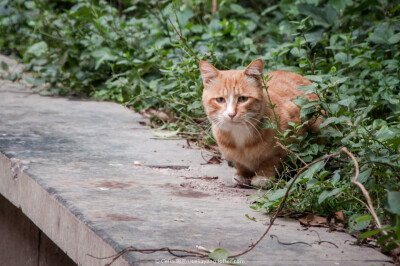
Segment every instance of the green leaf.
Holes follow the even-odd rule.
[[[324,8],[318,7],[314,5],[310,4],[298,4],[297,7],[300,13],[309,16],[314,19],[317,23],[318,24],[326,28],[330,27],[337,19],[338,14],[337,13],[335,9],[328,5]]]
[[[334,185],[339,182],[340,178],[340,171],[338,170],[337,169],[334,173],[334,174],[331,179],[332,186],[333,185]]]
[[[184,27],[188,24],[189,20],[193,17],[194,14],[191,8],[188,7],[184,9],[183,12],[177,12],[176,14],[178,18],[179,24]]]
[[[368,179],[372,171],[372,169],[369,169],[360,173],[358,178],[358,182],[363,183]]]
[[[7,63],[3,61],[1,61],[1,66],[4,71],[8,72],[9,71],[9,67]]]
[[[178,129],[174,131],[164,131],[160,132],[152,130],[151,131],[155,136],[163,138],[167,138],[175,136],[180,132],[180,129]]]
[[[389,234],[387,235],[383,235],[378,238],[377,243],[379,245],[383,245],[387,240],[391,238],[391,235]],[[381,231],[383,231],[382,229]]]
[[[362,216],[360,216],[356,218],[355,219],[356,222],[371,221],[372,217],[368,214]]]
[[[35,56],[39,57],[44,53],[48,51],[48,46],[46,42],[42,41],[37,43],[36,43],[31,46],[26,50],[26,54],[34,55]]]
[[[343,105],[341,106],[349,107],[351,103],[355,103],[355,96],[352,96],[348,97],[338,102],[338,104]]]
[[[237,4],[231,3],[230,6],[231,10],[238,14],[242,14],[246,12],[246,10],[241,6]]]
[[[318,204],[320,204],[328,198],[338,194],[339,193],[345,189],[346,188],[336,188],[330,191],[323,191],[320,195],[318,199]]]
[[[388,252],[397,248],[399,246],[394,242],[390,242],[389,244],[382,248],[382,252]]]
[[[137,6],[133,5],[134,6],[131,6],[125,9],[124,10],[123,12],[125,13],[133,11],[137,9]]]
[[[389,40],[392,38],[393,34],[389,27],[390,26],[380,26],[376,27],[373,33],[369,36],[369,40],[377,44],[390,44]]]
[[[384,125],[374,134],[377,139],[381,141],[385,141],[391,139],[397,138],[398,136],[386,125]]]
[[[230,253],[227,249],[221,248],[217,248],[212,252],[208,254],[209,258],[216,262],[220,261],[227,260],[230,254]]]
[[[375,230],[371,230],[364,233],[359,236],[359,237],[363,239],[364,238],[366,238],[376,234],[382,231],[381,229],[373,229]]]
[[[308,76],[303,76],[306,78],[310,80],[311,81],[321,83],[323,80],[321,76],[317,75],[306,75]]]
[[[395,44],[399,42],[400,40],[400,32],[396,34],[395,34],[388,39],[388,42],[391,44]]]
[[[352,2],[352,0],[329,0],[329,4],[333,6],[338,12],[340,12],[344,10],[346,6],[351,6]]]
[[[24,4],[27,9],[34,9],[35,7],[35,2],[33,1],[25,1]]]
[[[347,54],[343,53],[344,52],[341,52],[337,53],[334,57],[336,61],[343,63],[347,62],[348,58]]]
[[[388,191],[387,197],[386,208],[387,208],[389,212],[400,215],[400,191]]]
[[[268,200],[273,201],[277,200],[281,198],[285,195],[287,189],[276,189],[278,190],[274,190],[269,196],[268,194]]]
[[[350,118],[349,117],[341,116],[339,117],[330,117],[325,120],[320,126],[320,128],[323,128],[330,124],[338,124],[345,121],[349,121]]]
[[[96,60],[95,69],[97,70],[101,64],[105,61],[113,61],[117,60],[117,58],[110,48],[106,47],[102,47],[102,48],[96,50],[91,53],[91,54]]]
[[[359,57],[357,57],[353,59],[349,62],[349,66],[352,67],[353,67],[359,64],[364,61],[363,58]]]
[[[363,220],[359,222],[356,221],[357,218],[363,216],[359,214],[353,214],[349,219],[349,231],[350,233],[354,231],[360,231],[365,229],[369,226],[370,222],[370,220]]]
[[[312,165],[299,176],[298,180],[305,179],[309,179],[311,178],[324,167],[325,163],[324,161],[321,161],[317,163]]]
[[[311,153],[309,154],[316,155],[317,155],[319,148],[318,144],[312,144],[310,147],[310,148]]]

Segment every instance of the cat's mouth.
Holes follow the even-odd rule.
[[[243,121],[239,120],[225,120],[225,123],[235,125],[243,124]]]

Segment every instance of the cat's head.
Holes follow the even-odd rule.
[[[222,71],[217,69],[211,64],[205,61],[200,61],[200,69],[204,86],[202,101],[207,115],[214,125],[220,128],[231,129],[236,126],[251,124],[255,125],[259,119],[263,116],[263,112],[265,104],[265,98],[262,91],[262,82],[263,64],[261,59],[256,59],[249,64],[245,70],[228,70]]]

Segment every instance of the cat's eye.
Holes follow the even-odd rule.
[[[217,99],[216,97],[216,101],[219,103],[224,103],[225,101],[226,100],[222,97],[218,97]]]
[[[245,96],[242,96],[238,97],[238,103],[242,103],[247,101],[248,99],[249,98]]]

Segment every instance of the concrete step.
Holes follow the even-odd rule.
[[[33,93],[22,84],[2,80],[0,86],[0,193],[15,206],[78,265],[105,265],[110,259],[100,260],[90,256],[103,257],[112,255],[129,246],[137,248],[160,248],[164,247],[196,250],[196,244],[211,249],[223,247],[234,253],[243,251],[262,234],[266,227],[265,222],[256,222],[246,219],[245,215],[267,218],[250,209],[246,197],[258,192],[254,190],[236,189],[228,186],[234,170],[225,164],[218,165],[205,165],[208,154],[198,149],[188,148],[185,140],[159,140],[142,124],[143,118],[134,112],[115,103],[87,101],[69,98],[43,97]],[[285,246],[267,237],[251,252],[239,258],[248,265],[390,265],[390,259],[374,249],[350,245],[356,239],[344,233],[329,233],[326,228],[313,228],[321,239],[333,242],[337,247],[330,244],[296,245]],[[211,263],[188,258],[176,258],[167,253],[142,254],[138,253],[127,253],[112,265],[151,265],[166,263],[173,265]],[[311,243],[318,240],[316,233],[304,230],[297,221],[289,219],[278,219],[270,231],[283,242],[301,241]],[[3,251],[0,255],[0,261],[4,261],[8,253]],[[9,59],[0,56],[0,61]]]

